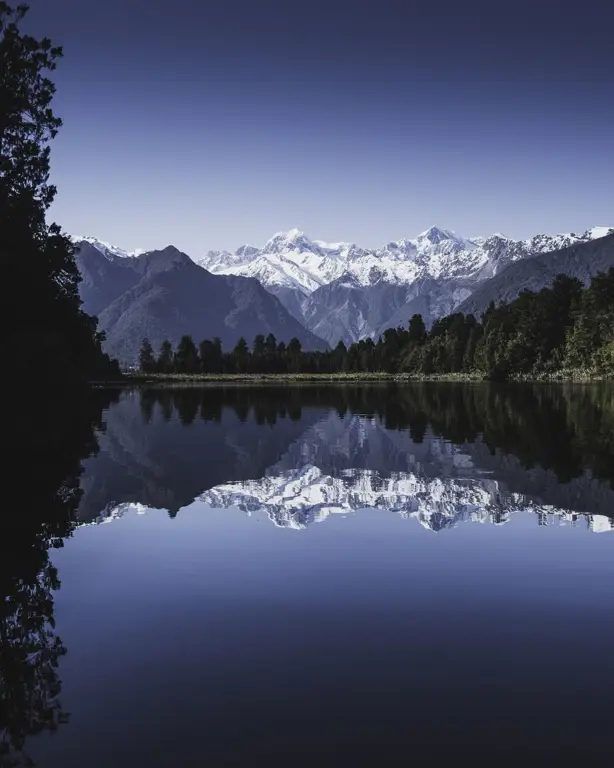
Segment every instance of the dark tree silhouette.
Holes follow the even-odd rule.
[[[161,345],[158,357],[156,361],[156,367],[159,372],[164,373],[170,373],[173,369],[173,350],[170,341],[164,340]]]
[[[200,362],[197,348],[191,336],[189,335],[184,335],[179,342],[174,357],[174,364],[176,372],[185,373],[195,373],[199,371],[200,367]]]
[[[428,331],[420,314],[413,314],[407,327],[387,328],[377,341],[366,337],[347,348],[342,341],[330,351],[304,351],[298,338],[278,344],[273,334],[255,336],[251,349],[242,337],[231,352],[224,352],[219,338],[200,342],[198,351],[190,336],[183,336],[173,357],[170,342],[165,342],[155,366],[156,370],[167,372],[174,370],[184,373],[339,373],[380,372],[425,375],[461,373],[494,380],[542,375],[573,368],[606,375],[614,373],[614,268],[607,274],[598,274],[585,289],[577,279],[560,274],[551,286],[536,293],[525,291],[513,302],[497,307],[492,302],[479,322],[474,316],[457,313],[437,319]]]
[[[230,357],[230,363],[234,372],[241,373],[247,372],[249,363],[249,351],[247,343],[245,339],[242,336],[238,341]]]
[[[427,334],[426,327],[421,314],[415,314],[410,318],[409,325],[409,333],[408,340],[416,344],[421,344],[426,340]]]
[[[152,346],[148,338],[144,338],[141,347],[139,354],[139,368],[141,372],[150,373],[154,371],[156,363]]]
[[[39,40],[20,32],[20,25],[27,11],[27,6],[12,7],[0,0],[0,267],[3,277],[0,292],[0,355],[2,360],[10,360],[13,370],[24,374],[45,371],[58,375],[120,373],[101,351],[102,335],[96,331],[96,320],[82,312],[78,289],[80,277],[74,258],[74,246],[58,225],[46,223],[46,214],[56,194],[56,188],[49,183],[50,157],[49,143],[57,134],[62,122],[53,112],[51,105],[56,88],[47,75],[55,69],[63,51],[46,38]],[[23,300],[26,285],[28,300]]]
[[[301,371],[301,360],[302,346],[300,340],[294,336],[290,341],[287,348],[287,352],[289,363],[289,368],[290,372],[297,373]]]
[[[94,392],[64,385],[56,390],[47,388],[44,397],[35,400],[30,391],[14,392],[3,422],[4,438],[10,442],[11,451],[5,458],[5,471],[12,477],[22,476],[27,466],[37,466],[36,483],[30,483],[26,492],[21,483],[14,482],[4,485],[3,511],[0,515],[0,767],[31,764],[25,752],[28,738],[44,731],[55,731],[68,718],[60,702],[61,683],[57,665],[67,649],[55,632],[54,611],[54,593],[60,585],[57,571],[50,559],[50,551],[61,546],[74,529],[81,492],[79,485],[81,460],[97,450],[95,429],[101,429],[101,412],[115,396],[109,389]],[[68,420],[65,415],[69,408],[72,415]]]

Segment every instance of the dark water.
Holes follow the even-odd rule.
[[[43,768],[122,766],[534,764],[530,761],[575,758],[585,764],[612,765],[611,726],[614,696],[614,390],[611,386],[508,387],[432,385],[407,386],[218,388],[102,392],[93,397],[41,392],[8,405],[4,419],[5,444],[9,447],[0,533],[1,651],[0,765],[26,764],[28,758]]]

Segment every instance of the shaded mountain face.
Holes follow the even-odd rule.
[[[375,338],[387,327],[406,325],[413,312],[421,312],[428,326],[440,316],[450,313],[484,281],[498,274],[510,264],[540,254],[601,238],[614,230],[598,226],[582,234],[537,235],[527,240],[516,241],[499,234],[486,238],[465,238],[449,230],[432,227],[413,239],[392,241],[377,249],[365,249],[351,243],[327,243],[311,239],[298,230],[275,234],[261,249],[244,245],[234,253],[211,251],[198,263],[217,274],[243,275],[254,277],[279,298],[289,311],[310,329],[333,345],[342,340],[347,344],[369,336]]]
[[[171,248],[147,253],[129,252],[91,238],[81,240],[78,261],[83,277],[81,292],[86,312],[100,316],[102,327],[108,334],[107,350],[125,362],[133,362],[144,334],[155,344],[167,337],[175,343],[183,332],[191,332],[196,340],[219,335],[226,347],[235,343],[242,334],[250,341],[258,333],[273,333],[281,342],[297,335],[306,349],[319,349],[342,340],[348,345],[364,337],[377,338],[387,327],[406,326],[412,314],[421,313],[428,327],[435,319],[455,311],[482,312],[492,298],[497,302],[511,300],[523,288],[542,288],[560,271],[586,280],[611,264],[606,253],[614,229],[596,227],[582,234],[540,235],[519,242],[498,234],[485,238],[464,238],[451,231],[433,227],[414,238],[391,241],[379,249],[367,250],[354,244],[313,241],[297,229],[275,235],[261,249],[246,244],[233,253],[212,250],[199,263],[200,269],[184,254]]]
[[[161,251],[151,251],[138,256],[124,255],[102,250],[85,241],[80,243],[77,263],[83,277],[81,292],[85,311],[98,316],[100,327],[106,333],[105,350],[121,362],[130,364],[136,361],[143,338],[147,336],[156,350],[166,338],[175,345],[183,334],[191,334],[196,343],[205,338],[220,337],[225,348],[231,348],[242,335],[251,343],[255,335],[273,333],[279,341],[287,341],[296,336],[305,349],[325,349],[325,342],[303,327],[273,295],[265,290],[257,280],[241,277],[211,274],[171,245]]]
[[[124,392],[116,406],[109,410],[105,418],[105,429],[99,435],[100,453],[84,462],[79,519],[88,523],[109,509],[128,504],[165,509],[174,516],[181,507],[189,505],[202,492],[218,484],[232,480],[249,478],[264,473],[267,467],[278,460],[281,453],[304,433],[305,429],[326,415],[324,408],[303,409],[283,408],[284,393],[271,389],[271,398],[260,404],[250,399],[250,393],[243,388],[232,391],[219,388],[165,389]]]
[[[126,259],[111,255],[105,257],[98,249],[88,242],[82,240],[77,257],[77,263],[81,274],[82,280],[79,288],[84,310],[89,314],[97,316],[118,297],[137,283],[141,276],[136,259]]]
[[[450,313],[458,303],[470,295],[474,283],[460,279],[437,280],[432,278],[421,278],[410,284],[397,284],[381,281],[369,286],[362,286],[348,274],[319,289],[304,299],[301,304],[303,322],[312,331],[328,341],[334,347],[340,338],[347,344],[365,337],[378,338],[387,328],[401,326],[406,327],[411,316],[416,313],[421,314],[429,327],[434,319]]]
[[[480,284],[467,299],[460,304],[458,311],[467,314],[482,315],[492,300],[497,305],[512,301],[524,290],[538,291],[550,285],[556,276],[562,273],[580,279],[586,286],[593,276],[614,266],[614,233],[592,241],[579,243],[556,251],[527,258],[511,264],[498,274]]]

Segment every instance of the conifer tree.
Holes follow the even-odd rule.
[[[156,364],[157,370],[162,373],[170,373],[173,368],[173,349],[170,341],[164,340],[161,345]]]
[[[155,360],[152,346],[148,338],[144,338],[141,347],[139,355],[139,368],[142,373],[151,373],[155,367]]]
[[[186,334],[181,337],[176,350],[174,358],[175,368],[177,372],[184,373],[195,373],[199,371],[200,367],[200,361],[198,351],[194,342],[191,336]]]

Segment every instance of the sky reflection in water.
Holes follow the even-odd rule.
[[[415,387],[246,389],[126,392],[104,414],[99,453],[85,461],[79,516],[83,524],[53,557],[63,584],[55,599],[56,628],[68,652],[59,666],[63,706],[72,716],[53,736],[30,740],[29,751],[41,766],[226,765],[259,759],[306,764],[366,760],[374,764],[453,763],[459,754],[487,759],[525,755],[603,757],[608,754],[609,712],[614,692],[614,671],[609,661],[613,632],[614,536],[609,536],[612,394],[610,388],[505,388],[432,386]]]

